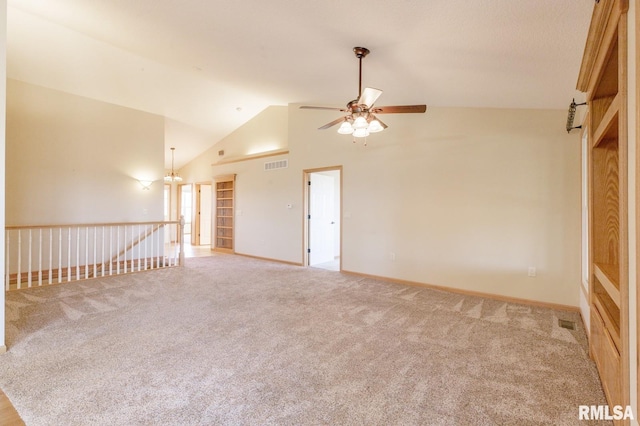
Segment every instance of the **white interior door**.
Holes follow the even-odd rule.
[[[315,173],[310,174],[309,203],[309,265],[313,265],[334,261],[335,221],[335,181],[333,177]]]
[[[200,209],[199,213],[199,237],[200,245],[211,245],[212,213],[212,185],[202,184],[200,187],[200,201],[199,205]]]

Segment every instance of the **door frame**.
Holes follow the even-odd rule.
[[[191,192],[191,211],[190,224],[191,222],[190,238],[189,240],[191,245],[193,245],[194,221],[194,210],[195,212],[194,203],[194,185],[191,183],[177,183],[177,216],[179,220],[182,215],[183,201],[182,203],[183,193],[183,188],[189,185]],[[185,222],[187,219],[185,216]]]
[[[308,267],[309,265],[309,255],[308,251],[309,245],[309,224],[308,220],[310,195],[310,185],[308,184],[311,174],[320,172],[331,171],[340,171],[339,178],[340,203],[339,212],[340,216],[339,225],[339,247],[340,253],[339,266],[339,270],[342,271],[343,252],[342,243],[343,236],[342,238],[343,229],[342,225],[343,221],[343,168],[342,164],[337,166],[332,166],[319,168],[307,169],[303,169],[303,178],[302,182],[303,190],[303,214],[302,218],[303,230],[302,234],[303,236],[302,252],[303,266]]]
[[[191,234],[192,245],[201,245],[201,190],[203,185],[207,185],[211,187],[211,219],[210,217],[211,225],[211,229],[213,229],[213,185],[211,181],[207,182],[196,182],[194,185],[194,209],[193,214],[194,218],[192,222],[192,236]],[[210,240],[213,238],[210,236]]]

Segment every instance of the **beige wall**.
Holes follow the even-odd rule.
[[[343,165],[343,270],[520,298],[577,306],[580,276],[580,136],[563,131],[567,111],[442,108],[430,108],[425,115],[392,115],[382,118],[391,128],[369,138],[367,148],[332,130],[316,131],[318,126],[335,118],[330,112],[301,110],[294,104],[288,110],[288,155],[228,164],[211,167],[210,175],[237,173],[236,252],[298,263],[302,263],[302,169]],[[182,169],[200,180],[210,158],[198,160]],[[263,162],[280,158],[289,158],[289,169],[263,172]],[[257,126],[243,133],[245,143],[275,130]],[[538,268],[534,279],[527,276],[529,266]]]
[[[211,165],[223,161],[230,161],[250,155],[287,148],[288,137],[287,132],[288,108],[284,106],[270,106],[264,110],[251,120],[223,139],[179,170],[182,177],[189,182],[202,182],[211,180],[213,174]],[[224,156],[217,155],[220,150],[224,150]]]
[[[163,220],[164,119],[158,116],[8,79],[7,97],[6,225],[28,225]],[[155,180],[149,190],[142,190],[139,180]]]
[[[0,163],[6,171],[5,147],[6,147],[5,139],[6,95],[6,46],[7,4],[6,0],[0,0]],[[0,173],[0,232],[1,240],[4,242],[5,238],[5,173]],[[0,354],[6,351],[5,340],[5,294],[2,290],[0,297]],[[0,249],[0,259],[5,259],[5,249],[3,243]],[[5,272],[4,262],[0,262],[0,276],[4,276]]]
[[[317,124],[331,120],[333,115],[290,108],[290,162],[300,169],[343,164],[343,268],[350,271],[502,295],[577,306],[580,263],[580,158],[579,137],[562,130],[567,111],[431,108],[423,115],[392,115],[381,117],[390,127],[385,132],[369,137],[367,148],[332,130],[315,132]],[[537,278],[527,278],[528,266],[537,267]]]

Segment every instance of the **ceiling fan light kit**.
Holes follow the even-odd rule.
[[[426,105],[411,105],[379,107],[374,107],[374,103],[382,93],[381,90],[367,87],[362,92],[362,59],[370,53],[369,49],[362,47],[354,47],[353,50],[359,61],[359,75],[358,98],[347,103],[346,108],[339,108],[308,106],[301,106],[302,109],[311,109],[334,110],[348,113],[346,115],[335,120],[319,128],[321,130],[329,128],[341,123],[338,132],[339,134],[352,135],[354,144],[357,138],[364,138],[364,144],[366,147],[366,137],[373,133],[380,132],[389,127],[378,119],[374,114],[395,113],[424,113],[426,110]]]
[[[341,134],[347,135],[348,134],[352,134],[354,131],[353,127],[350,122],[346,119],[345,119],[338,130],[338,133]]]
[[[369,122],[368,131],[371,133],[376,133],[381,131],[385,129],[377,119],[373,119]]]

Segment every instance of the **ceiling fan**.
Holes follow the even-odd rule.
[[[354,138],[354,143],[356,137],[365,138],[371,133],[379,132],[389,127],[377,118],[375,114],[412,113],[425,113],[426,105],[381,106],[373,106],[383,91],[378,89],[367,87],[362,92],[362,59],[370,53],[369,49],[362,47],[354,47],[353,50],[359,61],[359,75],[358,98],[347,103],[346,108],[340,108],[313,106],[300,106],[303,109],[338,110],[347,114],[320,127],[319,130],[326,129],[338,124],[342,123],[337,132],[341,134],[351,134]]]

